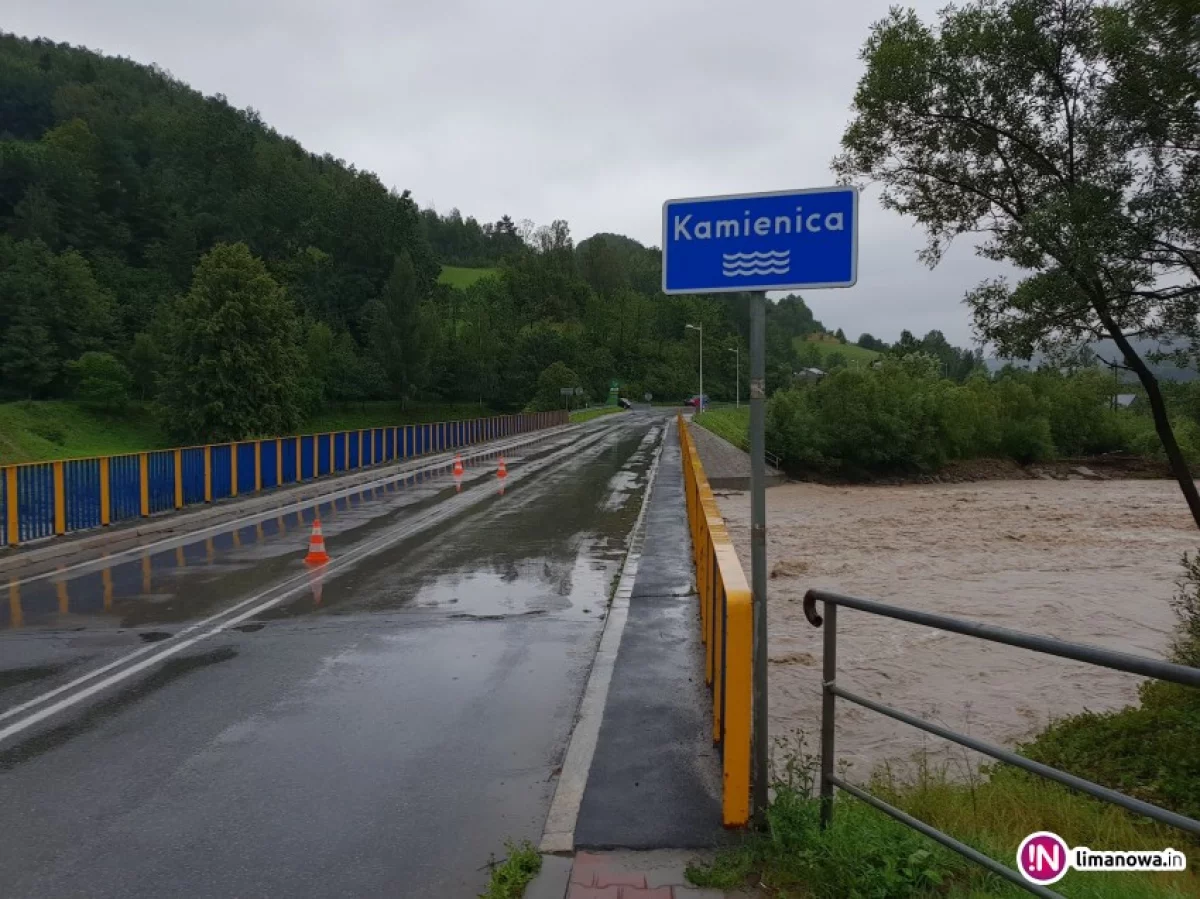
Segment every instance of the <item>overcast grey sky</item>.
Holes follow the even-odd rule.
[[[586,4],[556,0],[340,0],[0,0],[0,28],[27,36],[39,35],[159,65],[205,94],[224,93],[235,105],[255,107],[269,124],[318,153],[331,152],[444,212],[454,207],[485,222],[507,214],[541,223],[565,217],[577,241],[599,231],[621,232],[650,245],[661,243],[661,204],[666,198],[818,186],[834,182],[828,164],[837,149],[861,66],[857,55],[871,23],[886,14],[890,0],[746,0],[736,3],[695,0],[617,0]],[[820,319],[854,338],[864,330],[891,341],[906,327],[919,334],[939,327],[957,344],[971,340],[962,294],[997,269],[960,245],[932,273],[914,258],[924,238],[911,222],[879,208],[870,189],[863,198],[859,284],[851,290],[810,291],[805,297]],[[944,0],[913,2],[928,20]]]

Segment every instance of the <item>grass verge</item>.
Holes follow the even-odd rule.
[[[570,423],[582,423],[607,415],[617,413],[623,411],[620,407],[612,407],[604,406],[570,412]]]
[[[756,885],[774,897],[955,897],[1020,897],[1028,894],[852,797],[837,795],[832,826],[823,832],[819,826],[819,801],[815,796],[816,757],[807,753],[802,736],[777,749],[783,771],[777,770],[766,830],[721,853],[711,865],[689,869],[688,876],[697,885],[728,889]],[[1053,830],[1071,844],[1097,848],[1161,849],[1172,845],[1195,857],[1200,847],[1177,832],[1015,769],[996,768],[959,783],[945,770],[920,765],[914,778],[902,781],[886,768],[873,776],[869,791],[1012,868],[1021,838],[1036,830]],[[1200,880],[1192,870],[1181,874],[1071,872],[1053,888],[1071,899],[1161,899],[1200,896]]]
[[[481,895],[481,899],[521,899],[527,886],[534,878],[540,870],[542,862],[540,854],[528,840],[517,844],[506,842],[507,858],[498,862],[493,858],[489,860],[491,876],[487,890]]]
[[[726,408],[710,409],[696,414],[693,419],[694,423],[703,427],[732,444],[747,452],[749,451],[749,427],[750,413],[748,405],[740,408]]]

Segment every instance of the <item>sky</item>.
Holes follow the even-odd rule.
[[[483,222],[505,215],[542,224],[566,218],[577,241],[599,231],[626,234],[648,245],[661,244],[661,206],[669,198],[833,185],[829,161],[836,154],[862,64],[857,56],[871,23],[885,16],[891,0],[722,0],[612,0],[591,4],[546,0],[146,0],[0,0],[0,29],[28,36],[41,36],[160,66],[204,94],[223,93],[235,106],[256,108],[268,124],[317,153],[332,153],[444,213],[455,207]],[[870,186],[862,196],[858,285],[850,289],[810,291],[803,295],[819,319],[853,339],[864,331],[891,342],[905,327],[919,335],[935,327],[960,346],[973,340],[963,293],[1000,270],[965,244],[955,247],[932,272],[915,258],[925,239],[915,223],[880,207]],[[945,0],[912,0],[926,21]]]

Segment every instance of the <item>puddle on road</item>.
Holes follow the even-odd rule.
[[[462,518],[422,534],[419,543],[388,548],[324,583],[322,611],[343,613],[422,612],[444,613],[447,618],[484,620],[542,613],[600,622],[605,614],[614,579],[625,556],[627,537],[637,516],[644,487],[653,445],[662,430],[647,423],[644,429],[623,429],[556,466],[480,503]],[[284,617],[315,610],[312,603],[303,601],[266,612],[264,619]]]

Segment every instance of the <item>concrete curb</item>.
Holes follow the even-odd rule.
[[[244,517],[270,517],[291,506],[320,498],[334,490],[341,490],[443,464],[453,459],[458,451],[467,459],[516,446],[522,446],[577,426],[561,425],[542,430],[511,436],[484,444],[476,444],[449,452],[420,456],[335,476],[326,476],[264,494],[224,499],[208,505],[159,513],[154,516],[58,537],[53,537],[0,550],[0,575],[20,570],[22,576],[35,575],[70,562],[86,561],[83,556],[99,557],[115,551],[131,549],[149,541],[145,538],[166,538],[183,535]]]
[[[525,888],[524,899],[564,899],[569,885],[573,862],[573,857],[544,854],[540,871],[531,883]]]

